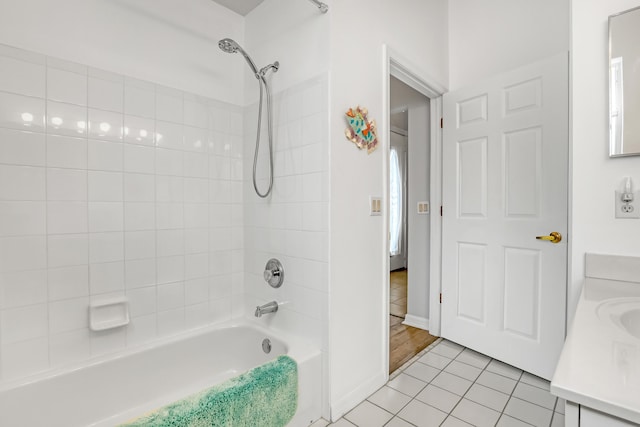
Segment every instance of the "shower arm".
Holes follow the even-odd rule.
[[[329,9],[329,6],[326,4],[318,0],[308,0],[312,3],[323,13],[327,13]]]

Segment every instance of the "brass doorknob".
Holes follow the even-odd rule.
[[[558,232],[551,232],[549,236],[537,236],[536,239],[541,240],[549,241],[552,243],[559,243],[562,239],[562,235]]]

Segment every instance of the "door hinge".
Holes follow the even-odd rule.
[[[441,118],[440,123],[440,127],[442,130],[443,126],[443,118]]]
[[[440,209],[440,215],[442,218],[443,214],[443,206],[441,206]]]
[[[440,292],[439,297],[440,304],[442,304],[442,292],[441,294]]]

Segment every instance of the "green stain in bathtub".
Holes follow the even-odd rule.
[[[297,409],[298,393],[298,379],[296,362],[288,356],[279,356],[278,358],[218,385],[161,408],[132,421],[121,425],[129,427],[202,427],[206,426],[221,427],[284,427],[293,417]]]

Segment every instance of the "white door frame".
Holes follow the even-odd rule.
[[[442,200],[442,130],[440,126],[440,120],[442,116],[442,95],[448,90],[386,44],[383,47],[383,103],[382,108],[383,116],[381,134],[383,136],[381,145],[383,152],[383,195],[386,207],[383,211],[383,244],[383,286],[383,326],[384,336],[382,342],[384,370],[388,378],[389,355],[389,303],[390,299],[389,280],[389,159],[390,143],[390,76],[392,75],[431,100],[431,124],[430,137],[431,143],[430,180],[430,204],[431,208],[430,223],[431,232],[430,283],[429,329],[432,335],[440,335],[440,307],[439,298],[441,286],[441,245],[442,219],[439,212]]]

